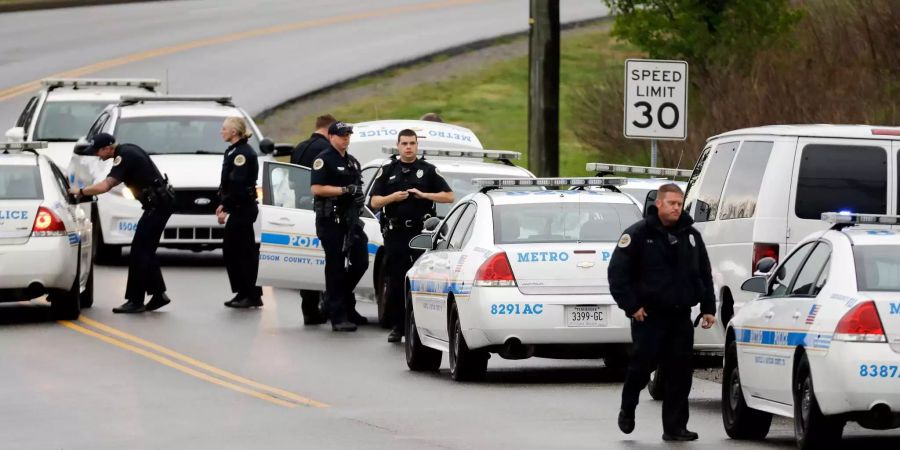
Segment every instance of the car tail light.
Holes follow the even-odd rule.
[[[500,252],[493,255],[479,267],[475,277],[474,285],[485,287],[509,287],[517,285],[512,270],[505,252]]]
[[[37,215],[33,226],[32,235],[35,236],[58,236],[65,235],[66,233],[65,225],[59,217],[47,208],[43,207],[39,207]]]
[[[872,134],[875,135],[896,136],[900,136],[900,129],[879,129],[875,128],[877,129],[872,129]]]
[[[751,266],[751,272],[755,272],[758,261],[766,257],[772,257],[776,262],[778,261],[779,245],[770,243],[753,243],[753,253]]]
[[[832,340],[840,341],[859,342],[887,342],[881,320],[874,302],[872,301],[865,301],[857,305],[847,312],[839,322],[836,328]]]

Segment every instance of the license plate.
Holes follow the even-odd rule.
[[[603,327],[607,326],[609,310],[609,306],[593,305],[565,305],[566,327]]]

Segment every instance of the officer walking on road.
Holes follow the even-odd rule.
[[[320,153],[331,148],[331,144],[328,137],[328,129],[336,120],[331,114],[326,114],[316,117],[315,130],[309,138],[296,146],[291,155],[291,163],[307,167],[311,167],[314,161]],[[320,308],[320,299],[321,295],[320,291],[300,290],[301,308],[305,325],[314,325],[326,323],[326,319]]]
[[[316,215],[316,231],[325,253],[325,275],[326,279],[325,310],[332,323],[332,331],[355,331],[358,326],[369,322],[355,310],[355,296],[353,291],[368,267],[368,239],[359,220],[359,213],[365,202],[359,163],[353,156],[347,153],[353,126],[342,122],[335,122],[329,126],[328,133],[331,147],[318,155],[312,164],[311,187],[314,198],[314,208]]]
[[[106,133],[97,133],[87,151],[95,154],[105,161],[113,158],[113,166],[106,179],[84,188],[70,188],[71,193],[78,196],[91,196],[106,193],[123,182],[142,206],[143,212],[138,222],[131,246],[129,267],[125,294],[126,302],[120,306],[113,309],[113,313],[139,313],[156,310],[170,303],[156,252],[166,224],[173,211],[174,201],[174,192],[168,182],[144,150],[133,144],[117,144],[113,136]],[[150,301],[144,304],[146,293],[151,295]]]
[[[418,145],[416,131],[405,129],[398,134],[398,157],[394,157],[391,163],[381,169],[375,180],[372,190],[371,206],[376,210],[383,208],[381,221],[386,253],[383,266],[387,276],[386,312],[389,316],[392,327],[387,342],[399,342],[403,336],[406,314],[404,277],[422,252],[409,248],[409,241],[422,231],[425,220],[436,215],[435,203],[452,203],[454,199],[453,192],[436,167],[417,157]]]
[[[683,210],[684,194],[676,184],[660,186],[655,204],[648,207],[646,218],[629,227],[622,235],[612,256],[608,270],[610,291],[618,305],[632,320],[633,356],[627,370],[618,422],[620,429],[627,434],[633,432],[635,412],[640,393],[648,383],[651,372],[658,367],[664,372],[663,439],[667,441],[689,441],[698,439],[698,434],[687,430],[689,414],[688,401],[692,380],[693,325],[690,316],[691,308],[699,302],[702,315],[702,327],[708,329],[715,323],[715,300],[709,259],[700,233],[692,226],[693,221]]]
[[[225,306],[233,308],[249,308],[262,306],[262,289],[256,285],[259,261],[259,248],[255,241],[254,223],[258,215],[256,184],[258,173],[258,161],[256,152],[247,142],[251,135],[243,117],[227,117],[224,122],[221,131],[222,138],[231,145],[226,149],[222,169],[219,190],[220,203],[216,211],[218,222],[225,225],[223,241],[223,254],[232,292],[236,294],[234,298],[225,302]]]

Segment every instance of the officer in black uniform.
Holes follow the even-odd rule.
[[[254,223],[258,215],[256,184],[259,169],[256,151],[247,142],[251,135],[242,117],[229,117],[224,121],[221,131],[222,139],[231,144],[226,150],[223,162],[219,191],[220,203],[216,211],[219,223],[226,225],[223,240],[223,255],[232,291],[236,294],[234,298],[225,302],[225,306],[235,308],[257,308],[262,306],[262,290],[256,284],[259,262],[259,248],[255,241]]]
[[[332,331],[355,331],[358,325],[366,324],[368,320],[356,311],[354,289],[368,267],[368,239],[359,220],[360,211],[365,201],[359,163],[353,156],[347,153],[353,126],[342,122],[334,122],[328,130],[331,147],[318,155],[312,164],[311,187],[313,195],[317,234],[325,253],[325,275],[326,279],[325,310],[332,323]]]
[[[398,155],[376,175],[371,194],[371,206],[376,210],[384,208],[381,214],[381,222],[386,252],[384,266],[387,276],[386,309],[393,327],[388,337],[388,342],[399,342],[404,334],[405,316],[405,292],[404,281],[405,275],[422,252],[409,248],[409,241],[422,232],[424,221],[436,214],[435,203],[452,203],[454,199],[453,192],[436,167],[417,157],[417,135],[413,130],[405,129],[398,134]]]
[[[651,372],[658,367],[664,372],[663,439],[669,441],[688,441],[698,439],[698,434],[687,430],[689,414],[688,399],[692,381],[693,326],[690,315],[692,306],[700,302],[703,328],[710,328],[715,322],[715,298],[709,259],[700,233],[692,227],[693,221],[682,209],[684,194],[676,184],[667,184],[660,187],[655,205],[649,206],[646,218],[629,227],[622,235],[612,256],[608,270],[610,291],[618,305],[632,321],[633,355],[627,370],[618,422],[620,429],[628,435],[635,427],[634,416],[640,393],[647,385]]]
[[[331,148],[331,144],[328,138],[328,127],[336,121],[331,114],[325,114],[316,118],[315,130],[309,138],[296,146],[291,155],[291,163],[307,167],[311,167],[317,156],[324,151]],[[301,290],[301,309],[304,319],[304,324],[309,325],[323,324],[327,321],[320,308],[320,298],[321,294],[319,291]]]
[[[159,171],[147,153],[137,145],[129,144],[117,144],[113,136],[106,133],[98,133],[94,137],[88,152],[95,153],[104,161],[114,157],[113,166],[107,178],[95,184],[82,188],[71,188],[70,193],[80,196],[86,195],[90,196],[104,194],[122,182],[142,204],[143,213],[137,224],[131,247],[128,275],[125,295],[126,303],[113,309],[113,313],[139,313],[159,309],[171,301],[165,293],[166,289],[156,252],[166,224],[173,211],[174,193],[166,178]],[[151,300],[144,306],[145,294],[151,294]]]

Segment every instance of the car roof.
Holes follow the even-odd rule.
[[[35,155],[31,153],[6,153],[0,152],[0,165],[34,166],[38,164],[38,159],[42,157],[35,157]]]
[[[852,227],[843,229],[841,232],[852,240],[853,245],[900,245],[900,230],[895,227],[877,226],[864,227],[866,228]]]
[[[354,133],[350,145],[351,151],[355,143],[357,146],[370,142],[381,142],[385,145],[396,145],[397,135],[402,129],[413,129],[419,137],[419,145],[424,148],[436,147],[443,148],[482,148],[481,144],[476,135],[470,129],[457,125],[439,122],[416,120],[377,120],[375,121],[359,122],[354,124]]]
[[[571,190],[549,191],[529,191],[500,189],[502,190],[492,190],[482,194],[488,197],[494,205],[505,205],[547,203],[573,203],[584,202],[607,203],[636,205],[630,196],[622,193],[611,191],[591,191]]]
[[[129,95],[154,95],[154,93],[145,89],[137,87],[129,87],[125,86],[119,87],[104,86],[102,87],[82,87],[78,89],[74,89],[66,87],[55,88],[47,93],[47,102],[67,101],[86,102],[97,101],[95,102],[107,101],[111,103],[119,100],[122,96]]]
[[[116,106],[120,112],[119,117],[123,118],[142,117],[179,116],[211,116],[216,117],[243,116],[242,110],[234,106],[220,104],[213,101],[205,102],[193,102],[150,102]]]
[[[740,129],[726,132],[708,138],[707,142],[721,138],[734,137],[752,135],[804,137],[839,138],[867,139],[900,140],[900,127],[861,125],[799,124],[797,125],[773,125]],[[877,130],[883,130],[883,132],[894,134],[875,134]]]
[[[425,161],[435,166],[439,171],[449,173],[456,173],[479,174],[495,176],[524,177],[534,177],[531,173],[522,167],[494,162],[486,162],[478,158],[432,159],[428,157]],[[390,159],[380,159],[368,162],[363,168],[382,166],[389,164]]]

